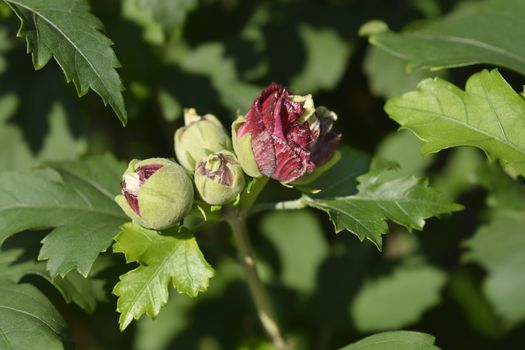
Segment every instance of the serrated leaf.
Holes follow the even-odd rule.
[[[370,36],[370,42],[407,61],[410,69],[416,70],[422,68],[436,69],[463,66],[483,63],[501,66],[512,69],[525,75],[525,45],[519,45],[525,35],[525,23],[522,15],[525,11],[525,3],[521,0],[490,0],[462,7],[445,17],[416,26],[400,34],[389,31],[384,31]]]
[[[336,233],[347,230],[357,235],[361,241],[367,239],[374,243],[379,250],[382,246],[382,235],[387,233],[388,227],[386,220],[391,220],[410,229],[422,230],[426,219],[435,216],[460,210],[461,206],[453,203],[433,188],[428,187],[427,180],[411,176],[390,180],[381,178],[388,170],[389,164],[381,164],[376,162],[368,173],[358,178],[360,184],[356,195],[324,200],[318,200],[306,197],[304,201],[307,205],[327,212],[335,227]]]
[[[362,332],[394,329],[398,329],[417,321],[425,311],[439,302],[439,293],[446,281],[446,275],[440,270],[427,265],[401,266],[397,268],[389,275],[366,281],[362,288],[357,295],[351,306],[351,312],[356,328]]]
[[[127,115],[122,94],[123,87],[119,76],[115,69],[120,65],[111,47],[112,42],[100,32],[102,24],[96,17],[89,12],[89,6],[86,0],[4,0],[16,14],[20,18],[21,24],[18,36],[26,38],[28,51],[32,53],[33,63],[36,69],[42,69],[53,56],[64,72],[67,81],[73,81],[80,97],[86,94],[90,88],[96,92],[101,97],[105,104],[109,104],[124,125],[127,121]]]
[[[410,331],[393,331],[391,332],[385,332],[372,335],[352,344],[340,349],[341,350],[419,350],[439,350],[439,348],[434,345],[435,337],[425,333]]]
[[[48,299],[36,288],[27,284],[17,284],[5,279],[0,279],[0,330],[0,348],[5,349],[35,349],[35,348],[52,350],[59,349],[64,349],[68,341],[68,336],[65,322],[58,312]]]
[[[145,313],[153,318],[157,316],[162,306],[166,304],[168,299],[168,286],[171,282],[180,293],[184,293],[191,297],[195,297],[201,292],[207,290],[210,278],[214,276],[214,271],[204,258],[193,235],[188,231],[184,229],[177,232],[177,228],[170,230],[170,236],[161,235],[158,231],[147,230],[133,223],[123,224],[120,232],[115,239],[114,252],[125,253],[126,261],[139,263],[139,267],[121,276],[113,291],[118,297],[117,309],[121,314],[119,321],[121,330],[125,329],[133,319],[138,319]]]
[[[36,174],[28,175],[17,173],[0,173],[0,243],[10,236],[23,230],[49,228],[54,228],[44,239],[39,259],[48,260],[47,267],[52,276],[59,275],[63,276],[73,269],[77,269],[82,275],[87,276],[93,263],[101,251],[109,247],[121,224],[126,221],[126,217],[112,199],[120,180],[120,174],[125,166],[109,156],[98,156],[79,162],[54,163],[51,167],[59,171],[64,178],[63,182],[56,182],[41,177]]]
[[[417,90],[389,100],[385,107],[386,113],[403,127],[411,130],[427,143],[420,149],[425,154],[456,146],[474,146],[482,149],[490,156],[497,158],[510,167],[518,174],[525,175],[525,100],[512,89],[497,70],[484,70],[469,77],[464,91],[450,83],[439,79],[428,79],[420,83]]]
[[[23,251],[19,249],[13,249],[6,251],[0,251],[0,279],[7,279],[16,283],[20,282],[25,275],[35,275],[45,279],[58,290],[67,303],[73,302],[89,313],[93,312],[98,301],[106,301],[103,288],[104,281],[81,276],[78,272],[72,271],[64,277],[57,276],[53,278],[49,275],[44,263],[30,260],[28,261],[19,261],[22,256]]]

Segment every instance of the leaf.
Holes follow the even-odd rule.
[[[168,32],[178,29],[183,25],[189,12],[196,8],[198,4],[198,0],[134,0],[141,9],[143,11],[149,12],[156,21]]]
[[[100,21],[89,12],[87,0],[4,0],[19,17],[21,24],[18,36],[26,38],[28,51],[32,53],[35,69],[42,69],[53,56],[64,72],[67,82],[73,81],[79,96],[85,95],[90,88],[100,95],[105,104],[109,103],[124,126],[127,121],[127,114],[121,92],[123,89],[121,81],[115,69],[119,64],[114,52],[111,48],[112,42],[100,32],[102,25]]]
[[[19,261],[22,257],[23,251],[19,249],[13,249],[6,251],[0,251],[0,279],[7,279],[16,283],[20,282],[25,275],[35,275],[44,278],[59,291],[67,303],[73,302],[89,313],[93,312],[98,301],[106,301],[103,288],[104,281],[90,278],[85,278],[75,271],[72,271],[64,277],[57,276],[53,279],[47,271],[44,263],[33,261]]]
[[[479,264],[488,271],[488,275],[483,282],[483,292],[495,310],[495,312],[505,320],[504,327],[512,326],[525,319],[525,303],[522,297],[525,292],[525,284],[522,277],[525,266],[525,259],[521,248],[525,242],[525,236],[523,229],[525,222],[525,186],[518,182],[514,181],[501,170],[492,164],[488,166],[480,167],[477,172],[477,182],[490,191],[487,199],[487,203],[490,209],[488,223],[480,227],[473,236],[462,244],[468,249],[463,256],[464,261],[474,262]]]
[[[280,277],[281,282],[285,285],[305,293],[310,293],[315,290],[317,282],[317,270],[328,254],[328,245],[323,236],[323,231],[318,220],[311,212],[303,211],[277,212],[277,211],[264,217],[262,222],[261,229],[267,239],[271,241],[274,247],[279,253],[279,260],[281,268]],[[303,248],[299,251],[296,249],[299,245]]]
[[[525,35],[525,23],[522,15],[525,11],[525,3],[520,0],[490,0],[467,6],[463,6],[458,10],[437,20],[427,22],[401,34],[385,31],[372,35],[369,39],[371,43],[407,61],[409,70],[428,69],[432,70],[478,64],[489,64],[509,68],[525,75],[525,46],[519,44]]]
[[[347,65],[351,50],[351,46],[332,28],[317,28],[304,24],[299,24],[296,30],[301,38],[306,51],[305,54],[306,60],[301,72],[291,79],[290,85],[291,91],[306,91],[310,92],[322,89],[327,90],[333,89],[340,80],[343,75]]]
[[[463,244],[470,250],[464,256],[465,260],[478,263],[490,273],[483,283],[483,291],[498,314],[504,317],[508,324],[513,325],[525,319],[525,302],[523,298],[525,291],[525,282],[523,278],[523,272],[525,268],[525,258],[522,247],[525,243],[525,234],[523,230],[525,223],[524,211],[518,212],[499,210],[492,214],[492,220],[486,225],[479,228],[473,237]]]
[[[352,344],[340,349],[341,350],[421,350],[440,350],[435,344],[434,346],[435,338],[429,334],[411,331],[393,331],[391,332],[385,332],[372,335]]]
[[[447,75],[444,71],[438,72],[419,71],[415,72],[409,72],[405,69],[406,61],[383,50],[378,47],[370,46],[367,51],[363,66],[363,70],[366,74],[370,88],[374,95],[387,98],[402,94],[415,88],[420,81],[426,78],[438,75],[442,78]]]
[[[351,307],[351,312],[356,328],[362,332],[395,329],[401,328],[419,320],[425,311],[439,302],[440,298],[439,294],[446,281],[446,274],[439,269],[426,265],[417,266],[402,266],[398,267],[388,275],[366,281],[362,288],[358,293]]]
[[[448,82],[438,79],[428,79],[420,83],[417,90],[389,100],[385,107],[386,113],[403,127],[411,130],[426,143],[421,149],[424,154],[436,152],[445,148],[460,146],[474,146],[482,149],[490,156],[500,159],[504,164],[510,167],[518,174],[525,175],[525,139],[523,132],[525,128],[525,102],[521,96],[514,91],[496,70],[489,71],[484,70],[469,77],[464,91]]]
[[[118,297],[117,309],[121,314],[119,321],[121,330],[125,329],[133,319],[138,319],[145,313],[153,318],[157,316],[161,307],[168,302],[168,286],[171,280],[173,285],[180,293],[184,293],[191,297],[196,297],[199,293],[207,290],[210,278],[214,276],[214,271],[204,258],[193,235],[186,230],[174,232],[172,236],[163,236],[159,232],[145,229],[133,223],[123,224],[120,232],[115,239],[113,250],[124,254],[127,262],[137,262],[140,266],[121,276],[113,291]]]
[[[0,279],[0,294],[2,297],[0,300],[0,348],[5,349],[35,349],[36,346],[41,349],[64,349],[68,339],[66,323],[52,304],[37,288],[27,284],[17,284],[5,279]]]
[[[343,230],[347,230],[357,235],[361,241],[367,239],[374,243],[380,251],[382,246],[382,235],[387,233],[388,229],[386,221],[388,219],[408,228],[422,230],[426,219],[435,216],[460,210],[461,206],[450,201],[434,189],[429,187],[426,180],[410,176],[400,178],[392,180],[384,180],[381,175],[388,174],[387,165],[377,162],[373,164],[370,172],[359,177],[358,193],[356,195],[324,200],[316,200],[308,197],[304,198],[307,205],[324,211],[328,213],[337,233]]]
[[[56,182],[41,177],[37,174],[29,175],[18,173],[0,173],[0,243],[10,236],[23,230],[49,228],[54,228],[44,239],[39,259],[48,260],[47,267],[52,276],[59,275],[63,276],[73,269],[77,269],[82,275],[87,276],[96,257],[109,246],[120,225],[126,221],[126,217],[114,202],[113,197],[116,193],[124,165],[109,156],[99,156],[80,162],[53,163],[50,167],[57,170],[64,178],[63,182]]]

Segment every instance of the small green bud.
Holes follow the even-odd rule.
[[[194,179],[197,190],[204,201],[212,205],[223,205],[233,202],[245,187],[245,180],[243,171],[232,152],[225,151],[209,154],[208,157],[201,160],[196,166]]]
[[[191,180],[184,169],[178,164],[165,158],[153,158],[145,160],[132,160],[122,178],[122,194],[115,197],[117,203],[129,217],[142,226],[150,229],[161,230],[174,226],[188,214],[192,206],[194,193]]]
[[[231,149],[230,139],[221,123],[214,115],[208,114],[202,117],[198,115],[195,109],[191,108],[185,110],[185,126],[178,129],[175,134],[174,138],[175,148],[175,152],[178,160],[183,167],[192,172],[194,171],[196,163],[210,153],[217,152],[226,149]]]
[[[233,147],[239,163],[246,174],[252,177],[257,178],[261,177],[262,175],[258,168],[252,148],[251,137],[251,133],[246,133],[240,138],[236,135],[239,128],[246,120],[243,116],[239,116],[232,124],[232,141]]]

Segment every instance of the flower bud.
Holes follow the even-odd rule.
[[[122,194],[115,197],[117,203],[129,217],[142,226],[150,229],[159,230],[169,228],[175,225],[185,217],[191,209],[194,195],[192,183],[184,168],[171,160],[160,158],[152,158],[145,160],[132,160],[129,164],[128,168],[123,175],[121,184],[122,188]]]
[[[196,167],[194,180],[197,190],[204,201],[213,205],[222,205],[233,202],[244,188],[245,184],[244,172],[233,154],[227,151],[221,151],[209,155],[198,163]]]
[[[202,117],[198,115],[194,108],[185,110],[185,126],[178,129],[175,134],[174,138],[175,144],[175,152],[178,160],[183,167],[192,172],[194,171],[197,162],[209,154],[215,152],[231,148],[230,139],[222,125],[218,119],[214,115],[208,114]]]
[[[256,98],[246,116],[238,118],[232,126],[233,145],[240,163],[244,171],[252,177],[267,176],[284,183],[293,182],[313,172],[315,168],[328,162],[334,154],[341,136],[330,131],[336,118],[334,113],[321,108],[315,109],[311,95],[304,96],[290,95],[286,88],[273,82]]]

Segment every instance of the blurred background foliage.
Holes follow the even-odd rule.
[[[42,160],[67,160],[110,151],[120,159],[145,158],[154,156],[173,157],[173,133],[182,123],[183,108],[194,107],[201,113],[214,113],[226,124],[247,110],[257,93],[272,80],[288,86],[295,94],[313,94],[317,105],[326,105],[338,114],[337,128],[343,135],[343,143],[358,150],[400,162],[402,173],[429,176],[432,184],[466,207],[462,212],[437,220],[430,220],[423,233],[412,233],[392,224],[382,254],[368,242],[361,243],[351,234],[334,235],[326,217],[308,210],[257,214],[250,223],[264,281],[269,284],[284,328],[297,342],[296,349],[334,349],[381,330],[408,329],[431,333],[443,349],[523,349],[525,345],[523,255],[515,242],[523,242],[523,216],[515,214],[521,198],[508,198],[504,195],[522,191],[520,185],[488,165],[477,150],[462,148],[422,158],[419,153],[420,141],[408,132],[396,132],[397,125],[382,111],[385,99],[413,89],[422,78],[439,75],[461,86],[469,75],[484,67],[480,65],[437,72],[422,70],[410,73],[405,70],[406,61],[368,44],[358,33],[362,23],[379,18],[395,31],[425,23],[476,1],[448,0],[285,0],[269,1],[207,0],[91,0],[92,12],[101,19],[123,68],[118,69],[126,88],[124,95],[130,117],[125,129],[93,92],[79,100],[55,63],[34,72],[24,41],[16,38],[18,22],[5,5],[0,5],[0,170],[29,171]],[[199,232],[199,244],[217,272],[208,291],[195,300],[172,292],[170,301],[155,321],[144,318],[121,334],[118,329],[115,299],[109,292],[125,268],[120,256],[103,256],[110,268],[100,269],[97,279],[104,280],[107,302],[99,304],[91,316],[72,304],[64,304],[58,293],[36,279],[32,281],[48,294],[64,316],[78,349],[135,349],[140,350],[175,349],[268,349],[224,225]],[[41,235],[19,234],[8,241],[5,247],[20,247],[37,252]],[[518,237],[509,248],[499,243],[495,231]],[[507,79],[520,91],[523,79],[509,71],[504,71]],[[289,200],[290,194],[274,183],[270,195]],[[512,218],[515,225],[494,218],[494,211]],[[503,289],[516,283],[523,287],[510,295]],[[514,255],[516,263],[510,267],[500,256]]]

